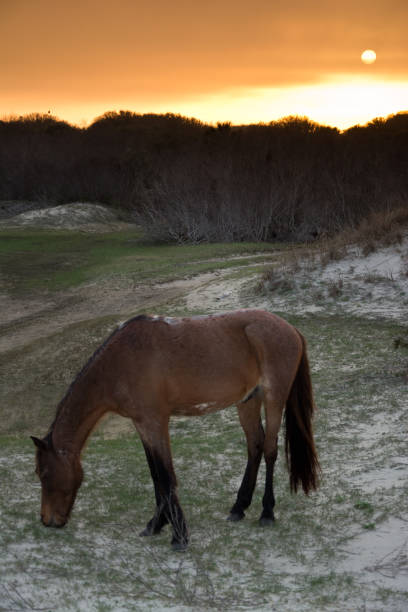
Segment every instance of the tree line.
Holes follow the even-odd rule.
[[[341,132],[300,117],[289,117],[266,124],[235,126],[225,123],[214,126],[174,114],[158,115],[122,111],[105,113],[86,128],[77,127],[48,115],[36,114],[0,120],[0,200],[23,200],[62,203],[77,201],[100,202],[123,209],[144,227],[149,236],[156,239],[178,241],[265,241],[279,239],[305,240],[355,225],[371,213],[406,205],[408,198],[408,112],[401,113]]]

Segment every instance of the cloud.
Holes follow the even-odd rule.
[[[25,1],[5,2],[0,27],[0,51],[2,59],[2,90],[10,96],[40,99],[91,102],[111,98],[141,101],[175,100],[184,96],[203,95],[239,87],[273,87],[317,83],[329,76],[368,74],[383,79],[407,80],[408,38],[406,34],[408,7],[406,0],[362,0],[291,2],[267,0],[209,0],[199,3],[176,0],[117,0]],[[376,64],[369,67],[361,65],[360,54],[367,47],[376,49],[378,58]]]

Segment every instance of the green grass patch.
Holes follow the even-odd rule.
[[[138,232],[113,232],[104,234],[55,231],[10,230],[0,232],[0,264],[8,291],[19,294],[29,291],[56,291],[77,286],[84,282],[105,277],[125,278],[137,283],[165,281],[222,268],[245,265],[253,260],[245,257],[259,253],[259,261],[264,260],[265,256],[284,246],[266,244],[261,246],[255,243],[238,243],[187,245],[156,245],[145,243]],[[222,261],[233,256],[237,258],[230,261]]]

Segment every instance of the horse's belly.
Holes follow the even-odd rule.
[[[243,401],[259,383],[259,374],[257,368],[253,368],[244,372],[230,372],[224,376],[214,375],[210,377],[200,376],[189,376],[187,372],[180,380],[170,382],[169,387],[170,391],[169,398],[172,414],[198,416],[218,411]]]
[[[216,412],[225,408],[233,404],[235,402],[229,402],[226,404],[214,401],[205,402],[188,405],[174,405],[172,412],[173,415],[184,416],[200,416],[211,413]]]

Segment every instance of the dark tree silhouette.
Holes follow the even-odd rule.
[[[109,112],[98,118],[87,128],[76,127],[49,115],[34,114],[0,121],[0,200],[23,200],[57,203],[80,201],[102,202],[128,211],[154,239],[180,241],[308,239],[357,224],[371,213],[406,205],[408,198],[408,113],[401,113],[341,132],[300,117],[289,117],[271,123],[235,127],[227,123],[212,126],[177,115],[140,115],[127,111]]]

